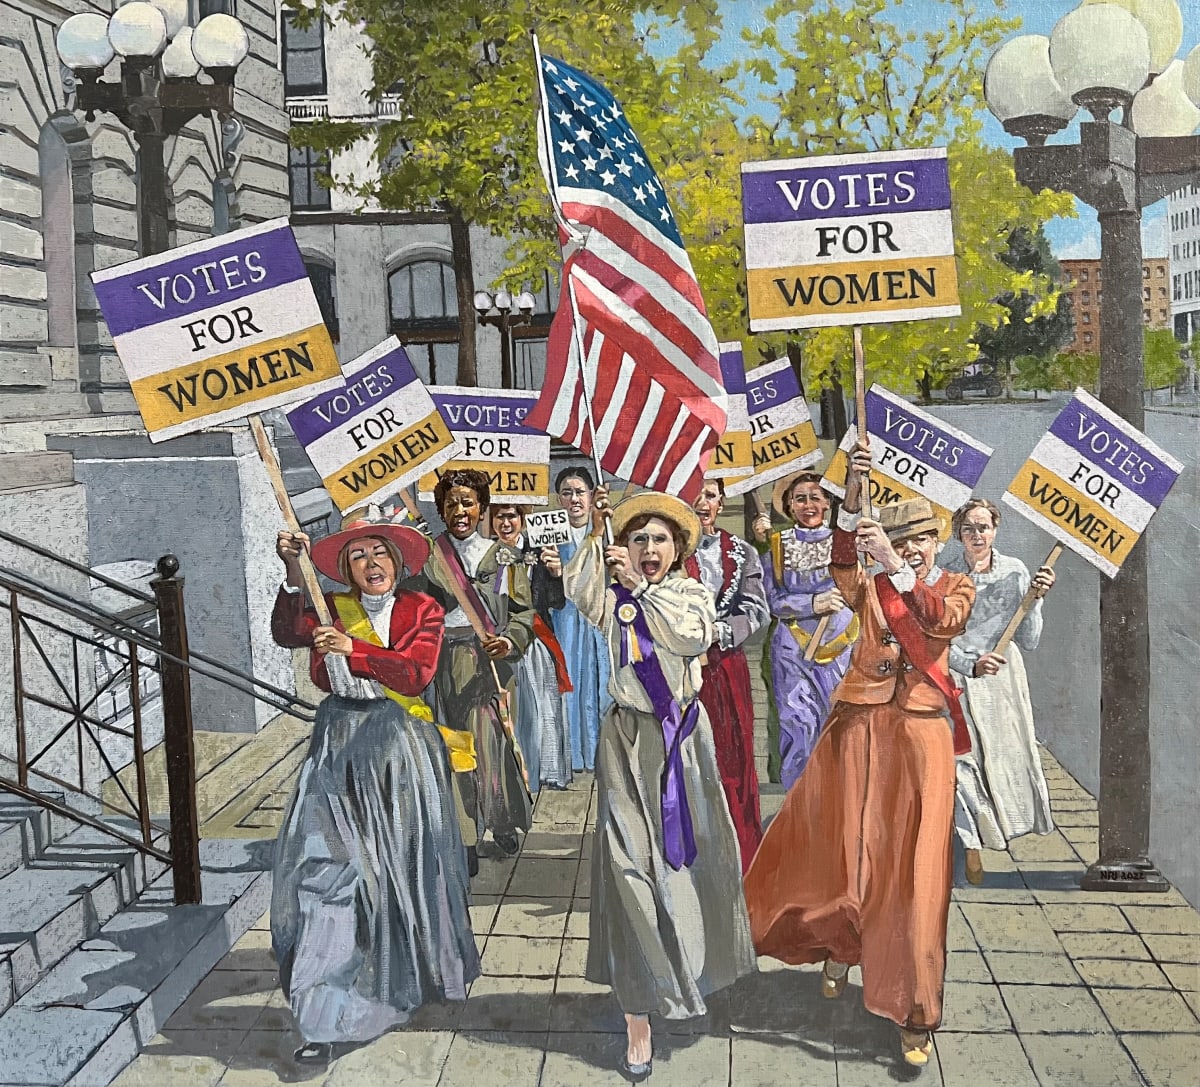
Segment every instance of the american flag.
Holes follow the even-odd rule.
[[[697,282],[662,185],[617,101],[602,85],[561,61],[539,55],[543,103],[538,129],[539,153],[559,220],[564,253],[563,284],[559,307],[549,333],[546,385],[526,421],[592,455],[594,433],[588,424],[583,384],[586,379],[600,465],[615,477],[689,499],[700,491],[707,458],[726,424],[726,398],[719,362],[719,350]]]

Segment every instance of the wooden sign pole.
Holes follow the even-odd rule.
[[[865,367],[861,325],[854,325],[853,330],[856,418],[856,423],[859,440],[866,440]],[[827,614],[822,616],[805,651],[804,659],[807,663],[813,661],[832,619],[832,615]],[[861,473],[861,507],[863,515],[868,518],[872,518],[872,510],[869,488],[869,473]]]
[[[1021,624],[1037,599],[1033,585],[1031,584],[1016,611],[992,651],[993,653],[1003,656]],[[1052,568],[1064,550],[1062,543],[1056,543],[1050,552],[1043,566]]]

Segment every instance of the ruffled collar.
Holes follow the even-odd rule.
[[[795,524],[792,530],[795,538],[800,542],[811,543],[819,542],[828,539],[832,536],[832,529],[827,526],[820,526],[816,528],[806,528]]]

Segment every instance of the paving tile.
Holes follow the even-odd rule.
[[[832,1046],[826,1048],[789,1038],[758,1037],[738,1034],[732,1038],[730,1083],[735,1087],[795,1087],[798,1083],[811,1087],[838,1087],[836,1051]]]
[[[1032,893],[1024,883],[1022,875],[1015,873],[992,873],[986,876],[984,884],[980,886],[965,884],[955,886],[952,893],[953,900],[961,904],[972,903],[978,904],[1019,905],[1035,906],[1036,901]]]
[[[702,1034],[693,1036],[676,1035],[668,1037],[656,1029],[653,1038],[655,1050],[652,1079],[657,1087],[728,1087],[730,1080],[730,1038]]]
[[[530,936],[562,939],[567,922],[569,903],[557,899],[544,901],[536,899],[515,900],[511,897],[505,899],[500,906],[491,929],[492,934],[504,936]]]
[[[1200,993],[1193,991],[1188,991],[1181,994],[1184,999],[1197,1017],[1200,1018]]]
[[[1169,935],[1146,933],[1142,937],[1155,959],[1161,962],[1200,963],[1200,940],[1190,936]]]
[[[587,939],[589,935],[589,929],[590,913],[588,900],[577,899],[572,902],[571,911],[568,917],[564,935],[568,938],[575,939]]]
[[[993,977],[983,956],[979,951],[952,951],[947,953],[947,962],[945,975],[946,981],[959,981],[983,983],[992,983]]]
[[[1140,932],[1160,934],[1200,936],[1200,913],[1189,907],[1163,907],[1129,906],[1124,908],[1124,912],[1134,929]]]
[[[626,1037],[623,1025],[621,1031],[612,1033],[562,1032],[551,1032],[548,1037],[548,1045],[541,1080],[541,1087],[580,1087],[585,1084],[601,1082],[619,1082],[618,1063],[626,1050]],[[660,1062],[655,1061],[653,1079],[657,1085]]]
[[[962,982],[947,982],[944,987],[943,1006],[943,1029],[954,1032],[1007,1033],[1012,1030],[1012,1023],[1002,1001],[1000,991],[996,985]]]
[[[376,1084],[402,1084],[406,1087],[436,1087],[448,1057],[454,1037],[450,1031],[428,1032],[405,1031],[386,1034],[370,1044],[338,1056],[332,1065],[325,1083],[326,1087],[364,1087]]]
[[[1068,954],[1074,958],[1102,958],[1122,960],[1148,960],[1151,956],[1148,948],[1137,933],[1061,933],[1060,938],[1061,942]]]
[[[238,970],[217,971],[208,974],[166,1023],[167,1028],[197,1030],[235,1028],[248,1028],[258,1017],[273,992],[278,990],[277,974],[262,972]]]
[[[1114,1034],[1101,1033],[1083,1036],[1061,1035],[1028,1035],[1022,1037],[1022,1043],[1042,1087],[1145,1087],[1132,1061]]]
[[[1150,1087],[1195,1087],[1200,1061],[1200,1035],[1158,1034],[1130,1034],[1121,1036],[1121,1040],[1132,1056],[1135,1063]]]
[[[986,873],[1003,873],[1016,871],[1018,866],[1008,851],[984,849],[981,853],[981,859]]]
[[[486,950],[482,957],[483,974],[499,977],[553,978],[557,970],[561,948],[561,940],[555,939],[493,935],[488,940]]]
[[[1108,989],[1094,989],[1095,997],[1118,1032],[1145,1032],[1166,1033],[1183,1032],[1200,1034],[1200,1022],[1183,997],[1172,991],[1152,990]]]
[[[1098,811],[1093,808],[1086,808],[1082,810],[1062,810],[1054,813],[1054,820],[1060,830],[1070,827],[1098,827]]]
[[[986,949],[1039,952],[1061,952],[1062,946],[1039,906],[962,903],[960,906],[980,946]]]
[[[472,985],[469,999],[457,1014],[458,1030],[475,1031],[545,1031],[549,1024],[551,1000],[554,992],[553,979],[483,976]]]
[[[269,910],[261,915],[252,927],[257,930],[270,931],[271,923],[271,915]]]
[[[1018,1037],[1013,1034],[975,1034],[940,1031],[935,1034],[935,1045],[940,1061],[944,1087],[1038,1087],[1038,1082]]]
[[[1187,992],[1200,992],[1200,964],[1187,964],[1165,963],[1160,966],[1174,987],[1179,990]]]
[[[985,951],[987,964],[995,981],[1003,983],[1019,983],[1043,985],[1079,985],[1080,978],[1072,965],[1071,959],[1065,954],[995,951]]]
[[[592,864],[590,862],[582,863],[579,868],[574,887],[574,897],[590,898],[591,894]]]
[[[550,830],[540,829],[531,831],[524,839],[521,851],[521,858],[579,859],[582,833],[579,829],[573,828],[569,830]]]
[[[473,931],[477,934],[488,935],[492,929],[502,900],[499,896],[476,894],[471,894],[470,898],[469,911]]]
[[[571,898],[579,865],[579,861],[538,858],[522,858],[516,866],[507,893],[513,896],[547,898],[552,897]]]
[[[562,940],[562,948],[558,971],[558,977],[581,977],[585,976],[588,946],[588,940]]]
[[[1009,844],[1009,852],[1018,864],[1024,861],[1072,861],[1076,859],[1076,854],[1070,843],[1059,832],[1055,831],[1045,835],[1030,834],[1016,839]]]
[[[161,1056],[150,1053],[142,1053],[112,1081],[111,1087],[164,1087],[168,1084],[174,1087],[214,1087],[226,1071],[225,1063],[214,1058],[197,1056]]]
[[[503,1033],[456,1034],[446,1059],[439,1082],[442,1087],[480,1087],[484,1084],[503,1084],[507,1087],[538,1087],[544,1059],[545,1031],[534,1033],[507,1031]]]
[[[550,1032],[568,1032],[625,1033],[624,1019],[609,988],[589,982],[582,978],[560,977],[557,982],[550,1017]]]
[[[220,1029],[192,1030],[165,1028],[144,1047],[143,1055],[164,1056],[184,1056],[215,1059],[225,1066],[233,1056],[248,1030],[250,1023],[246,1024],[247,1029]]]
[[[949,909],[947,921],[947,951],[967,950],[978,951],[979,945],[958,904],[952,902]]]
[[[1171,982],[1158,964],[1147,961],[1123,961],[1107,959],[1077,959],[1074,964],[1081,977],[1090,987],[1142,989],[1171,988]]]
[[[1020,1034],[1061,1033],[1087,1034],[1108,1032],[1110,1028],[1100,1007],[1087,988],[1083,986],[1002,985],[1000,988],[1017,1030]]]
[[[1084,904],[1062,905],[1048,904],[1043,906],[1043,911],[1052,928],[1057,932],[1130,932],[1130,926],[1124,913],[1116,906]]]

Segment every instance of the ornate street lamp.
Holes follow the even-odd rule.
[[[1014,152],[1017,179],[1030,188],[1068,191],[1095,209],[1100,223],[1102,280],[1100,400],[1140,430],[1144,429],[1141,210],[1184,186],[1200,182],[1200,137],[1192,135],[1200,115],[1200,50],[1181,63],[1173,59],[1182,39],[1182,21],[1176,0],[1122,0],[1118,3],[1084,3],[1055,25],[1050,37],[1026,36],[1004,44],[991,58],[985,76],[986,102],[1008,132],[1029,143]],[[1136,544],[1116,578],[1100,580],[1101,729],[1100,734],[1099,859],[1082,878],[1084,890],[1163,891],[1169,886],[1149,858],[1150,804],[1150,664],[1146,544]],[[1081,122],[1079,143],[1046,145],[1044,141],[1072,121],[1076,105],[1086,108],[1093,120]]]
[[[501,336],[501,383],[503,388],[512,388],[514,384],[511,330],[515,327],[530,323],[536,303],[533,295],[526,290],[514,298],[507,290],[502,288],[493,295],[484,289],[475,293],[474,306],[481,324],[499,328]]]
[[[134,0],[119,7],[109,19],[91,12],[71,16],[61,26],[55,41],[62,63],[72,71],[76,106],[91,121],[97,112],[110,112],[132,131],[136,139],[139,198],[139,249],[143,256],[166,251],[170,247],[165,142],[202,113],[217,112],[227,126],[234,112],[234,74],[249,51],[248,35],[239,20],[227,14],[210,14],[194,28],[187,25],[188,0]],[[118,79],[108,82],[100,77],[116,57],[119,61]]]

